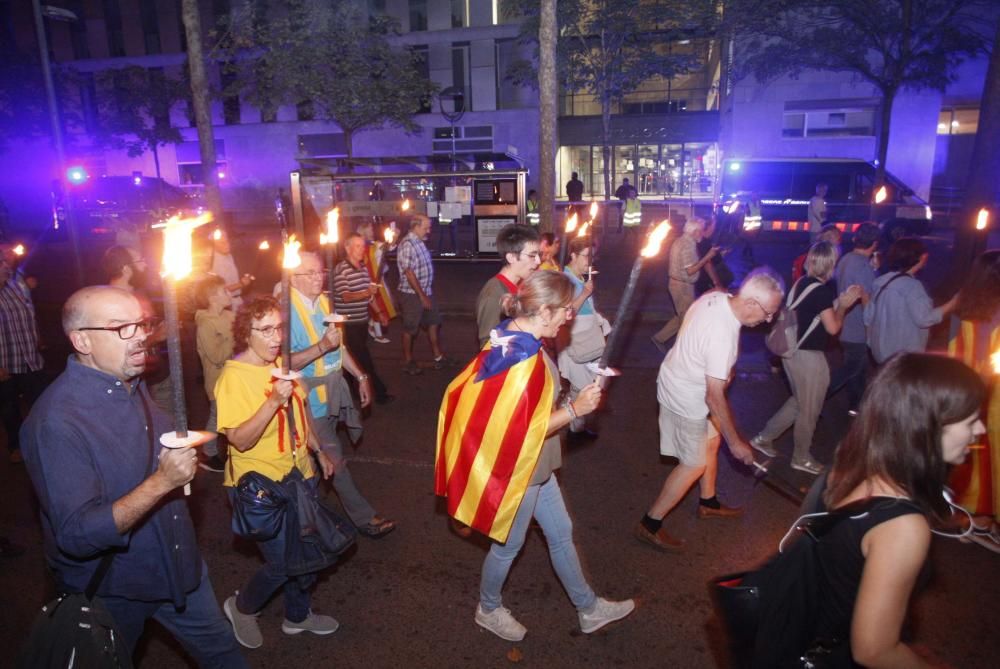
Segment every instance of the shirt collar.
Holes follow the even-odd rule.
[[[111,394],[117,389],[124,391],[130,395],[137,391],[142,377],[137,377],[129,384],[112,375],[84,364],[78,360],[75,354],[71,354],[68,359],[66,371],[74,380],[75,384],[79,386],[81,392],[95,391],[99,394]]]
[[[315,312],[319,307],[322,293],[313,300],[310,299],[303,294],[303,293],[293,286],[292,285],[291,290],[295,291],[303,302],[311,312]]]

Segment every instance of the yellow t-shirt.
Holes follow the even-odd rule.
[[[267,425],[256,445],[242,453],[231,447],[224,477],[224,486],[234,486],[243,474],[253,471],[262,474],[275,481],[281,481],[296,465],[305,479],[314,476],[313,464],[308,447],[308,426],[304,412],[308,410],[307,395],[302,387],[296,383],[293,394],[295,423],[298,440],[294,453],[290,440],[288,417],[284,408],[278,411]],[[271,366],[259,366],[236,360],[227,360],[215,387],[218,431],[238,427],[253,416],[272,391]],[[280,357],[275,364],[280,367]]]

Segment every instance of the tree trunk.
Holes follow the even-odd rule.
[[[156,174],[156,178],[161,178],[161,169],[159,157],[158,152],[158,145],[155,141],[152,145],[152,151],[153,155]]]
[[[222,212],[221,198],[217,181],[216,158],[213,129],[210,110],[210,97],[202,46],[202,39],[199,10],[197,0],[182,0],[182,18],[185,29],[192,96],[199,142],[206,205],[216,219],[220,219]]]
[[[602,113],[602,147],[604,191],[603,226],[602,235],[606,236],[609,228],[612,224],[612,219],[610,203],[611,199],[611,161],[612,157],[611,144],[611,101],[606,92],[601,95]]]
[[[875,176],[875,183],[872,195],[885,183],[886,162],[890,134],[891,114],[897,90],[893,88],[883,90],[877,141],[877,151],[876,155],[877,161]]]
[[[541,0],[539,36],[539,66],[538,70],[540,127],[539,132],[539,171],[538,178],[540,226],[540,232],[552,232],[555,227],[555,211],[556,179],[555,175],[557,142],[557,107],[558,87],[556,71],[557,23],[556,6],[558,0]]]
[[[959,219],[955,224],[955,241],[951,276],[957,287],[967,274],[974,258],[985,250],[988,230],[980,231],[975,229],[977,215],[980,208],[987,208],[990,213],[990,223],[995,230],[1000,213],[994,205],[997,200],[996,184],[1000,181],[1000,153],[997,149],[1000,145],[1000,22],[998,22],[994,44],[981,97],[979,121],[971,158],[964,202]]]

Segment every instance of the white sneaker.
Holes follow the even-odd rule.
[[[288,635],[294,635],[304,632],[310,632],[319,635],[329,635],[336,631],[339,627],[339,622],[332,617],[313,613],[310,609],[308,616],[302,621],[298,622],[294,622],[284,619],[281,627],[283,632]]]
[[[752,438],[750,442],[751,447],[768,457],[773,458],[777,456],[777,452],[773,446],[773,442],[764,438],[759,434]]]
[[[631,599],[618,602],[611,601],[598,597],[590,612],[581,611],[578,615],[582,632],[589,634],[595,632],[608,624],[624,618],[633,612],[635,608],[635,602]]]
[[[490,612],[485,612],[479,604],[477,608],[474,621],[481,627],[508,641],[520,641],[524,639],[527,629],[513,617],[509,609],[501,606]]]
[[[226,616],[232,624],[236,640],[246,648],[255,649],[261,647],[263,640],[256,614],[245,614],[240,612],[236,605],[236,594],[224,601],[223,610]]]

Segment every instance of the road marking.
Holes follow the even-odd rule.
[[[370,463],[375,464],[403,466],[421,468],[434,468],[434,462],[407,460],[409,459],[356,456],[347,458],[348,462]]]

